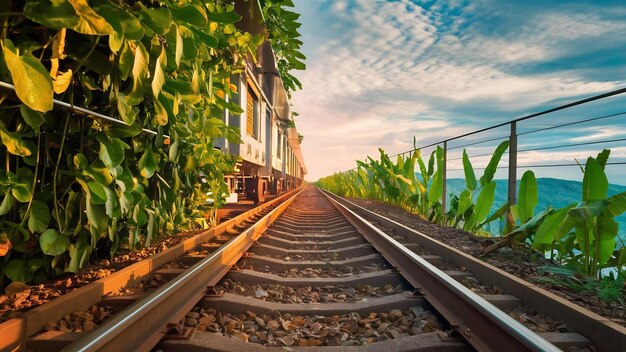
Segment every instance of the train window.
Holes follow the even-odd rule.
[[[276,141],[277,139],[277,158],[281,158],[282,140],[282,136],[280,132],[277,131],[277,136]]]
[[[253,91],[249,85],[248,88],[247,96],[246,119],[246,133],[256,139],[259,139],[259,121],[260,117],[259,106],[259,101],[257,97]]]

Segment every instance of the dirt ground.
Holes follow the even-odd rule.
[[[0,323],[18,316],[22,313],[32,309],[58,297],[107,276],[128,266],[167,249],[198,232],[199,231],[192,231],[169,237],[164,237],[150,246],[137,251],[130,251],[122,248],[114,258],[96,259],[78,274],[68,273],[52,278],[46,282],[38,284],[20,287],[21,292],[0,294]]]
[[[547,290],[568,300],[614,321],[622,326],[626,326],[626,308],[623,303],[615,302],[608,304],[598,298],[597,294],[592,291],[576,291],[562,285],[543,283],[539,278],[551,278],[558,279],[553,274],[544,272],[540,267],[549,266],[555,266],[550,261],[542,257],[540,253],[524,248],[512,248],[504,247],[480,259],[525,280],[542,287]],[[480,257],[483,253],[484,249],[496,241],[492,238],[479,237],[458,229],[446,227],[425,221],[415,214],[411,214],[399,208],[377,201],[358,199],[350,199],[351,201],[377,213],[410,227],[446,244],[458,249],[475,257]]]

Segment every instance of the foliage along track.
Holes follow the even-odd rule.
[[[451,247],[430,238],[428,236],[346,200],[333,195],[333,197],[352,209],[389,235],[420,255],[426,257],[449,275],[496,306],[505,311],[512,317],[564,350],[576,351],[597,350],[603,351],[622,350],[626,347],[626,329],[592,312],[580,307],[538,287],[515,277],[486,263],[480,261]]]
[[[162,252],[158,253],[105,277],[63,295],[27,312],[19,314],[14,318],[0,324],[0,332],[3,337],[0,348],[4,350],[27,345],[29,349],[57,350],[77,337],[80,332],[91,331],[115,313],[172,279],[185,268],[202,256],[212,252],[228,239],[246,228],[296,192],[291,192],[237,216],[215,227],[201,232]],[[35,336],[41,329],[48,332]],[[58,343],[50,342],[53,336]]]

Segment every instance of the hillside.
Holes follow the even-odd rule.
[[[582,182],[550,178],[538,178],[539,199],[536,211],[544,210],[549,206],[556,208],[563,207],[571,203],[579,202],[581,198]],[[507,202],[507,180],[495,180],[496,184],[496,195],[492,212]],[[458,195],[465,187],[465,179],[456,178],[447,180],[447,193]],[[619,231],[620,237],[626,241],[626,213],[616,218],[619,225]],[[609,196],[626,191],[626,186],[611,184],[609,186]],[[499,224],[493,224],[493,230],[497,231]]]

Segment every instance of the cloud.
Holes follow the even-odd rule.
[[[574,6],[570,10],[562,8],[518,9],[524,16],[516,16],[516,9],[500,10],[497,4],[486,1],[469,4],[463,1],[421,6],[409,0],[389,1],[353,0],[349,1],[300,1],[295,4],[303,14],[303,39],[308,58],[306,71],[297,74],[305,88],[294,95],[294,109],[302,115],[297,121],[299,131],[305,135],[303,149],[311,180],[341,169],[352,169],[354,160],[377,154],[377,148],[382,147],[392,155],[411,147],[415,135],[419,144],[432,142],[509,119],[541,104],[568,96],[588,95],[617,88],[623,81],[597,81],[589,78],[588,71],[574,70],[534,73],[523,72],[524,64],[548,62],[603,42],[614,43],[626,28],[626,21],[614,18],[617,11],[609,12],[589,5],[585,12]],[[485,120],[485,116],[493,116],[495,111],[500,115],[497,120]]]
[[[626,128],[620,126],[610,125],[605,126],[594,126],[586,128],[586,130],[581,132],[588,134],[582,136],[570,138],[569,141],[574,142],[589,142],[594,141],[611,139],[615,139],[615,137],[626,137]]]

